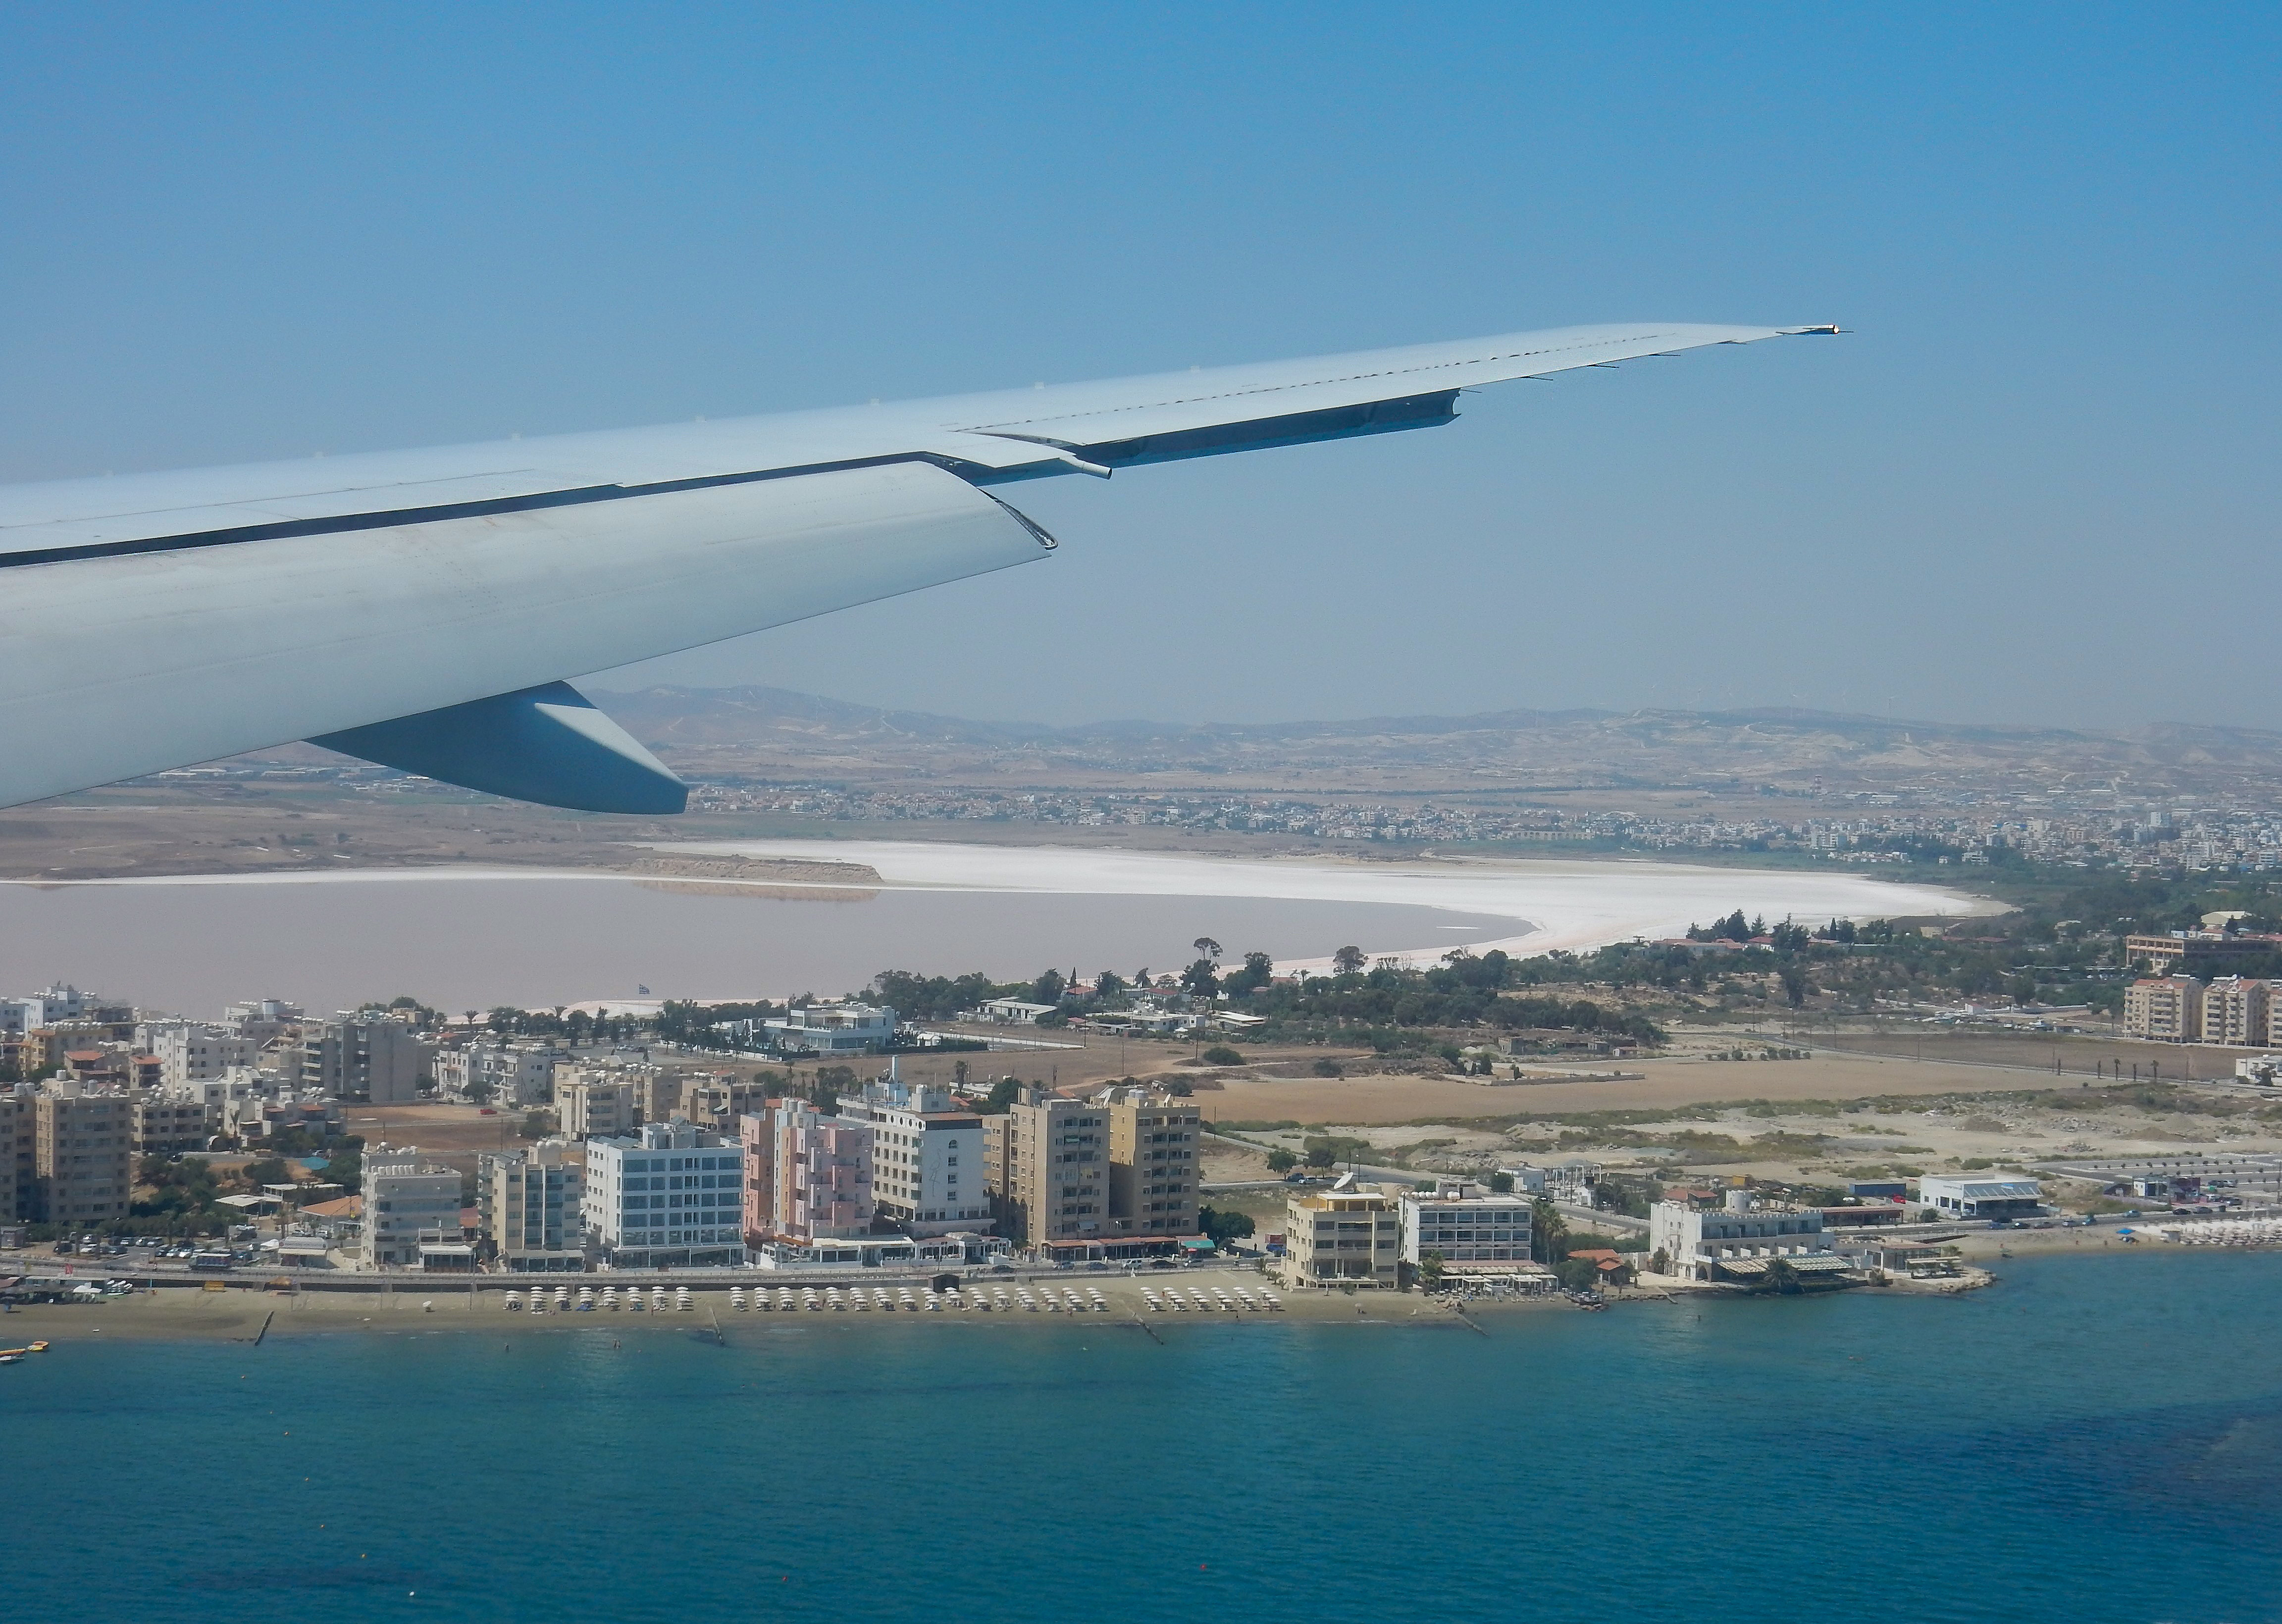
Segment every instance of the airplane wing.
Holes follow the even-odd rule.
[[[685,787],[567,684],[568,678],[1047,556],[1056,541],[995,492],[1013,482],[1446,423],[1466,388],[1698,348],[1832,329],[1642,323],[1567,329],[1292,361],[638,429],[0,488],[0,807],[299,739],[513,798],[607,811],[679,811]]]

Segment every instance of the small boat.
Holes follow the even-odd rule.
[[[23,1350],[0,1350],[0,1365],[10,1365],[21,1362],[25,1356]]]

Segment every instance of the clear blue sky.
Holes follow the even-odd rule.
[[[28,479],[713,416],[1618,319],[1845,324],[1851,336],[1718,352],[1471,396],[1451,429],[1025,487],[1021,499],[1066,543],[1052,562],[636,669],[641,678],[781,686],[983,716],[1251,719],[1579,706],[1798,704],[1951,719],[2121,725],[2169,719],[2280,726],[2271,644],[2278,600],[2278,152],[2282,14],[2270,6],[1547,7],[181,6],[11,4],[0,11],[0,478]]]

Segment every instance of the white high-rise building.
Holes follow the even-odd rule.
[[[363,1216],[359,1262],[366,1270],[421,1266],[423,1243],[455,1247],[462,1244],[461,1175],[453,1168],[423,1160],[415,1148],[406,1147],[392,1150],[377,1150],[367,1157],[363,1172]]]
[[[587,1139],[583,1211],[586,1233],[615,1266],[638,1268],[675,1264],[733,1263],[741,1256],[742,1154],[738,1146],[682,1121],[646,1125],[637,1136]]]
[[[839,1116],[872,1127],[872,1190],[877,1214],[891,1220],[903,1233],[925,1237],[989,1230],[993,1223],[983,1172],[984,1126],[979,1114],[953,1109],[951,1097],[943,1090],[890,1079],[865,1084],[861,1098],[842,1098],[837,1104]]]

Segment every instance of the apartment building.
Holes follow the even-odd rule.
[[[692,1074],[681,1087],[680,1113],[690,1120],[724,1133],[736,1132],[736,1125],[746,1114],[766,1109],[767,1098],[765,1085],[733,1073]]]
[[[2214,978],[2202,991],[2200,1032],[2201,1042],[2234,1047],[2264,1048],[2270,1041],[2273,984],[2263,980],[2231,976]]]
[[[483,1155],[478,1160],[478,1207],[482,1232],[499,1266],[510,1272],[576,1272],[585,1268],[584,1187],[587,1160],[581,1146],[563,1138],[549,1138],[524,1149]]]
[[[1443,1179],[1432,1191],[1413,1191],[1401,1195],[1401,1259],[1414,1267],[1424,1262],[1428,1252],[1440,1253],[1446,1275],[1477,1277],[1525,1272],[1532,1257],[1532,1211],[1530,1199],[1520,1195],[1494,1193],[1483,1184]]]
[[[732,1264],[741,1257],[743,1158],[740,1147],[685,1122],[646,1124],[636,1135],[586,1141],[582,1219],[586,1236],[618,1268]]]
[[[524,1109],[546,1102],[551,1098],[558,1054],[550,1045],[529,1042],[501,1043],[479,1040],[435,1054],[433,1064],[439,1092],[449,1097],[477,1101],[502,1108]]]
[[[159,1087],[179,1091],[190,1083],[220,1079],[231,1067],[256,1065],[260,1056],[261,1040],[221,1026],[180,1021],[146,1023],[137,1028],[138,1042],[159,1061]]]
[[[28,1218],[35,1184],[35,1097],[30,1085],[0,1088],[0,1222],[12,1222]]]
[[[68,1081],[50,1081],[33,1099],[34,1179],[29,1220],[76,1226],[126,1218],[131,1192],[133,1122],[131,1102],[123,1092],[89,1092]]]
[[[369,1270],[423,1266],[424,1249],[463,1247],[461,1174],[450,1167],[423,1159],[415,1147],[376,1150],[366,1156],[363,1175],[363,1219],[359,1259],[361,1267]]]
[[[984,1171],[993,1213],[1005,1234],[1016,1244],[1036,1248],[1073,1241],[1098,1241],[1110,1233],[1108,1109],[1030,1087],[1002,1116],[984,1119]]]
[[[138,1094],[131,1098],[132,1150],[136,1156],[168,1156],[181,1151],[203,1150],[215,1132],[214,1117],[201,1099],[180,1096],[161,1090]]]
[[[2189,976],[2173,976],[2138,979],[2124,990],[2124,1025],[2128,1035],[2172,1042],[2191,1042],[2200,1038],[2202,1028],[2202,983]]]
[[[418,1100],[421,1081],[432,1076],[435,1048],[404,1023],[373,1011],[344,1012],[333,1019],[304,1026],[299,1050],[299,1086],[344,1099],[362,1098],[374,1104],[405,1103]]]
[[[611,1079],[573,1068],[569,1078],[555,1085],[555,1104],[560,1133],[570,1139],[610,1138],[629,1134],[640,1125],[641,1117],[637,1109],[634,1085],[630,1081]]]
[[[876,1214],[874,1154],[876,1130],[873,1123],[819,1113],[809,1101],[791,1097],[778,1101],[767,1115],[768,1131],[749,1152],[769,1164],[749,1175],[766,1189],[769,1204],[755,1233],[800,1241],[858,1237],[871,1233]]]
[[[1105,1098],[1108,1127],[1109,1233],[1114,1234],[1175,1237],[1199,1234],[1200,1111],[1197,1105],[1159,1090],[1137,1087],[1113,1088]]]
[[[237,1002],[224,1007],[223,1023],[229,1030],[261,1046],[295,1036],[307,1017],[303,1006],[279,1000],[263,999]]]
[[[1661,1257],[1660,1272],[1692,1280],[1750,1280],[1765,1275],[1767,1259],[1780,1257],[1800,1272],[1837,1272],[1848,1266],[1835,1252],[1821,1211],[1816,1209],[1760,1208],[1750,1190],[1731,1190],[1720,1208],[1698,1208],[1683,1202],[1660,1202],[1652,1206],[1650,1217],[1650,1257]]]
[[[1402,1219],[1397,1198],[1378,1187],[1353,1184],[1351,1174],[1330,1188],[1293,1193],[1287,1200],[1286,1252],[1281,1273],[1287,1288],[1338,1286],[1393,1288],[1398,1285],[1402,1249]]]
[[[842,1099],[837,1109],[843,1118],[872,1126],[873,1190],[877,1217],[892,1222],[900,1232],[920,1238],[989,1230],[994,1223],[984,1177],[983,1119],[973,1112],[955,1110],[948,1092],[890,1078],[866,1084],[860,1098]]]

